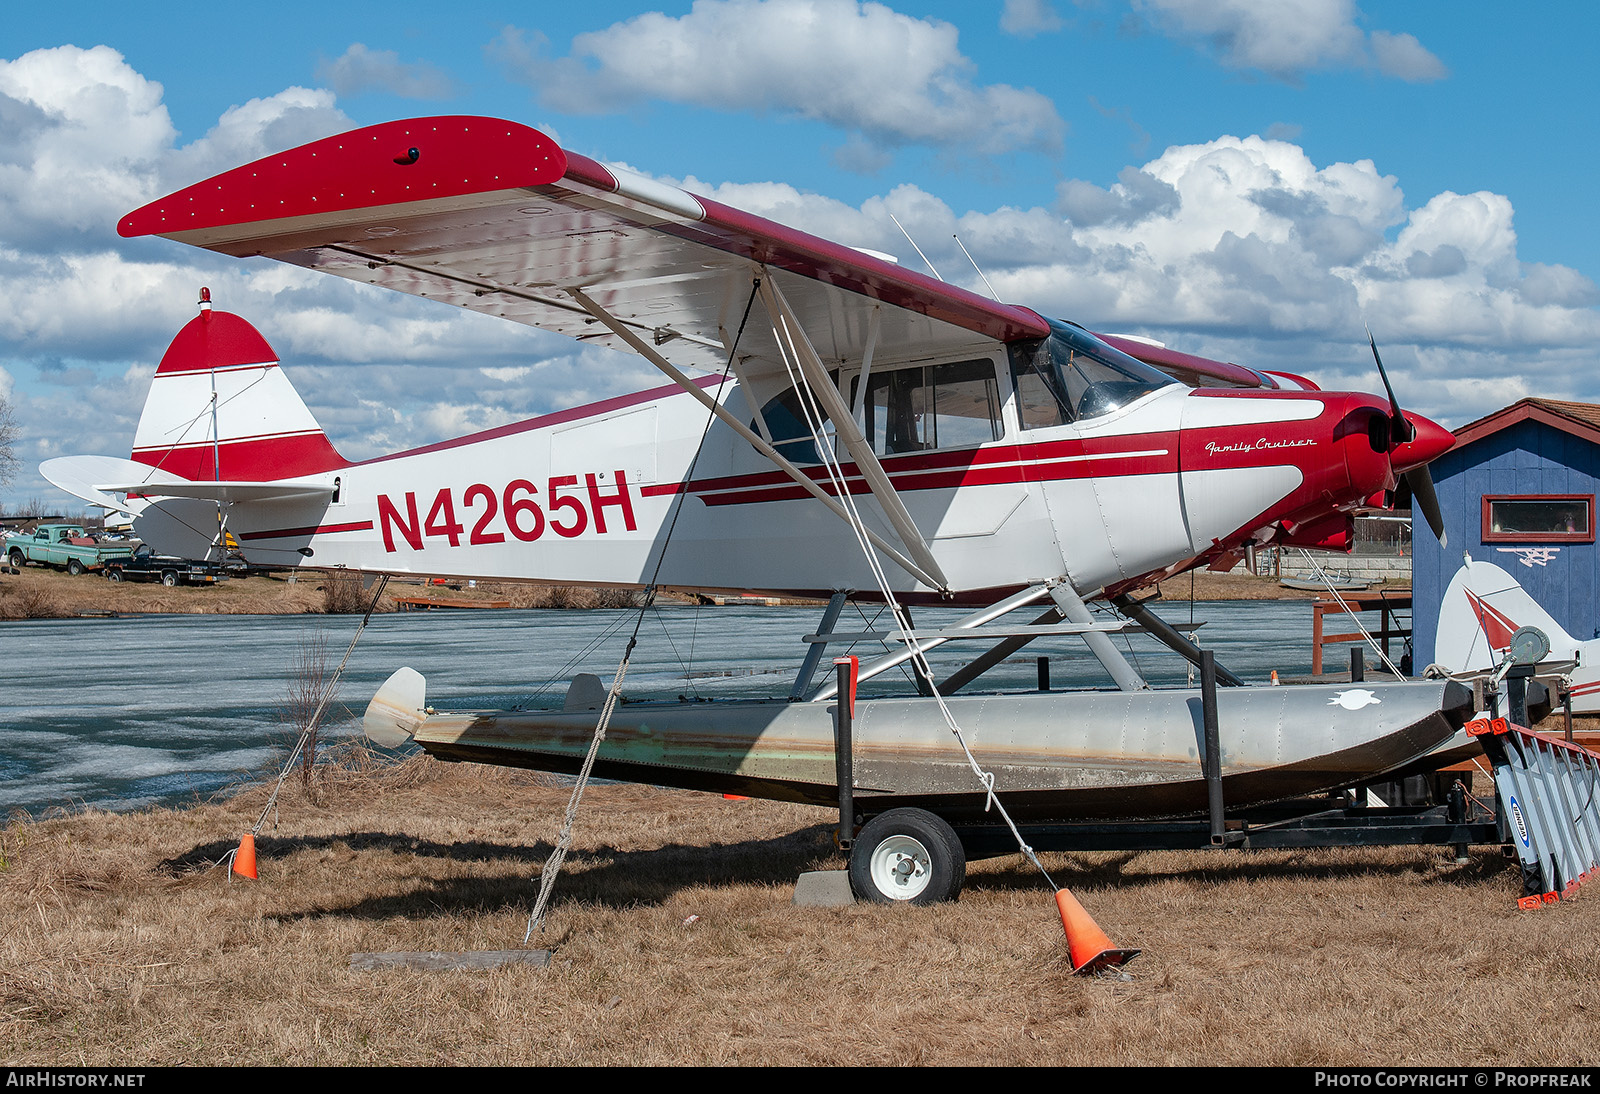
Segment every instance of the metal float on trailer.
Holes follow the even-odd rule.
[[[937,686],[973,753],[979,755],[1023,837],[1037,850],[1184,847],[1246,848],[1397,843],[1469,844],[1499,841],[1494,819],[1468,814],[1464,799],[1429,810],[1344,807],[1328,796],[1416,763],[1456,736],[1474,712],[1471,689],[1453,681],[1218,687],[1218,679],[1238,681],[1180,636],[1169,644],[1201,665],[1201,687],[1151,690],[1115,648],[1090,648],[1125,689],[951,695],[1026,641],[1044,634],[1099,635],[1132,628],[1170,639],[1147,622],[995,624],[1003,615],[1052,593],[1042,585],[918,640],[991,639],[995,647]],[[926,903],[956,897],[967,859],[1016,851],[1013,835],[988,810],[988,796],[929,695],[837,702],[855,691],[849,678],[812,686],[825,645],[869,636],[832,631],[843,598],[834,598],[788,699],[632,702],[614,709],[592,770],[597,777],[840,807],[842,844],[851,851],[851,885],[861,899]],[[375,697],[367,715],[368,732],[385,741],[412,740],[436,757],[574,773],[581,767],[607,690],[596,677],[580,675],[557,710],[432,712],[419,674],[403,669]],[[854,680],[867,678],[905,659],[900,651],[861,666]]]

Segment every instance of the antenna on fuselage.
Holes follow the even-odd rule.
[[[1000,299],[988,279],[957,235],[953,233],[952,237],[957,243],[988,289],[992,298],[998,303]]]
[[[902,232],[922,259],[929,267],[935,278],[941,281],[945,281],[934,266],[894,214],[889,212],[890,218]]]

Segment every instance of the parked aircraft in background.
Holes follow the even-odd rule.
[[[1498,668],[1518,629],[1536,626],[1548,638],[1549,650],[1545,660],[1577,662],[1569,674],[1573,713],[1600,713],[1600,639],[1576,640],[1525,591],[1512,575],[1492,563],[1476,561],[1467,556],[1446,590],[1440,610],[1434,662],[1456,673],[1486,672]]]

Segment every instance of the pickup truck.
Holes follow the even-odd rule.
[[[12,535],[4,541],[4,552],[12,567],[18,569],[30,562],[62,568],[75,575],[104,567],[109,560],[129,557],[133,552],[130,544],[102,544],[88,535],[82,526],[63,524],[41,524],[30,534]]]
[[[111,582],[132,581],[159,581],[170,588],[180,584],[205,585],[228,580],[229,574],[219,563],[185,559],[154,554],[149,545],[142,545],[129,557],[108,560],[105,567],[105,575]]]

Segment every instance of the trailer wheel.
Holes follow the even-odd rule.
[[[72,576],[80,576],[85,572],[85,568],[81,562],[77,559],[73,558],[68,560],[67,567],[68,574]]]
[[[877,903],[905,902],[922,906],[957,899],[965,878],[965,854],[958,837],[946,821],[927,811],[915,808],[897,808],[875,817],[863,828],[852,849],[848,872],[852,889],[861,900]]]
[[[161,578],[162,584],[167,587],[174,587],[178,584],[176,572],[168,570],[163,572]]]

